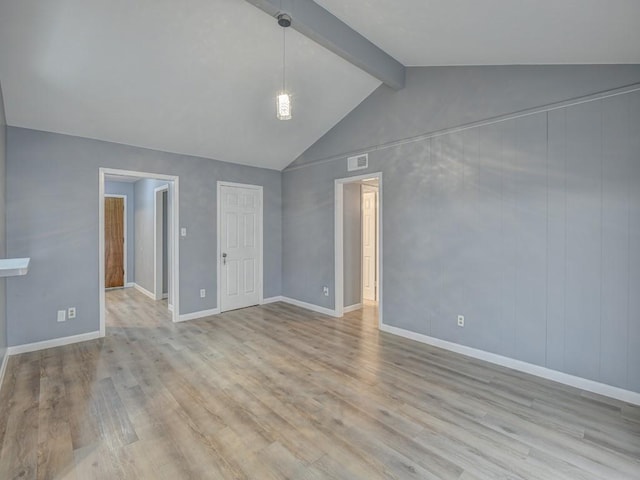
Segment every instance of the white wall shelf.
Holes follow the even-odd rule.
[[[17,276],[25,275],[28,271],[30,260],[30,258],[14,258],[12,259],[0,259],[0,277],[4,277]]]

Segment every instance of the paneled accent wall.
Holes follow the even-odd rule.
[[[411,303],[426,295],[424,318],[410,318],[391,308],[385,310],[386,323],[612,385],[640,391],[640,161],[640,92],[634,92],[428,139],[410,149],[422,148],[413,165],[423,200],[412,201],[414,188],[401,188],[402,178],[385,183],[385,274],[385,293],[405,297],[402,303]],[[412,255],[398,253],[419,250],[422,274],[409,283],[404,272],[413,272]],[[455,324],[458,313],[467,316],[464,330]],[[403,207],[415,203],[416,209]]]
[[[627,389],[640,392],[640,92],[636,91],[518,117],[370,152],[370,171],[383,171],[383,315],[386,324]],[[332,178],[348,176],[333,162],[324,162],[285,172],[283,188],[285,238],[292,246],[301,232],[292,230],[294,218],[323,220],[325,213],[297,200],[313,197],[315,206],[330,202]],[[332,252],[331,234],[326,246],[316,244],[315,253]],[[457,327],[458,314],[465,315],[465,328]],[[311,191],[300,192],[295,185],[306,185]],[[285,272],[291,267],[285,250]],[[316,186],[305,180],[313,178]]]

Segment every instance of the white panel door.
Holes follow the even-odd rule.
[[[377,301],[377,250],[376,246],[377,242],[377,192],[364,190],[362,196],[362,295],[365,300]]]
[[[220,210],[221,220],[220,242],[221,250],[221,312],[260,304],[261,263],[261,254],[262,248],[260,230],[261,222],[260,189],[254,188],[220,185],[220,192],[221,206]]]

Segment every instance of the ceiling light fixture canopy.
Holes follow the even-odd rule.
[[[285,13],[282,13],[277,16],[278,24],[282,27],[289,27],[291,24],[291,16]]]
[[[286,86],[285,82],[286,76],[285,62],[286,58],[286,46],[285,29],[291,25],[291,16],[285,13],[282,13],[277,16],[278,25],[283,27],[283,80],[282,91],[277,94],[276,99],[276,115],[279,120],[288,120],[292,118],[291,99],[290,95],[286,90]]]

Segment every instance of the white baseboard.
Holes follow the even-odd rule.
[[[172,312],[174,311],[174,307],[173,304],[168,304],[168,309],[171,313]]]
[[[276,296],[263,299],[260,305],[264,305],[279,302],[287,303],[319,313],[335,317],[335,311],[322,307],[283,296]],[[219,308],[186,314],[181,314],[179,322],[191,320],[221,313]]]
[[[6,352],[5,350],[5,354],[3,359],[2,364],[0,367],[0,392],[2,387],[6,370],[8,362],[9,354],[8,347]]]
[[[162,299],[168,299],[168,293],[163,293],[162,295]]]
[[[261,305],[269,304],[279,302],[283,302],[285,301],[283,296],[275,296],[273,297],[266,298],[262,301]]]
[[[212,309],[200,311],[184,314],[179,315],[179,322],[187,321],[201,318],[205,317],[219,314],[220,312],[219,308]]]
[[[560,383],[586,391],[598,394],[636,405],[640,405],[640,393],[634,392],[591,380],[586,379],[522,361],[513,359],[481,350],[432,337],[381,323],[380,330],[389,333],[454,352],[491,363],[499,365]]]
[[[335,317],[337,316],[335,310],[330,309],[312,304],[294,299],[289,297],[283,296],[276,296],[272,297],[266,298],[262,300],[262,305],[267,304],[278,302],[282,302],[286,303],[313,311],[319,313]]]
[[[316,305],[294,299],[288,297],[282,296],[280,301],[296,306],[310,310],[315,312],[330,316],[337,317],[335,310],[330,309]]]
[[[133,282],[127,282],[124,287],[125,288],[131,288],[135,286],[135,283]]]
[[[24,353],[32,352],[40,350],[82,342],[96,339],[101,337],[100,332],[98,331],[86,333],[72,336],[64,337],[32,343],[8,347],[7,351],[7,355],[14,355]]]
[[[143,287],[136,283],[133,284],[133,285],[136,290],[137,290],[146,296],[152,299],[152,300],[156,300],[155,296],[154,294]]]
[[[349,306],[345,306],[343,309],[343,313],[345,313],[345,314],[353,311],[361,309],[363,305],[361,304],[363,303],[357,303],[359,304],[354,304]]]

